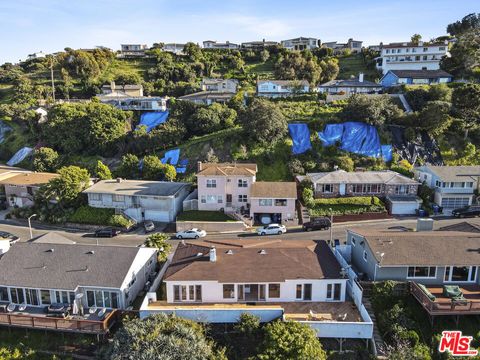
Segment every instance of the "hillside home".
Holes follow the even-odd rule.
[[[442,207],[447,211],[466,206],[471,205],[475,196],[474,192],[478,189],[478,179],[480,176],[480,166],[443,166],[423,165],[414,169],[415,177],[419,182],[425,182],[427,186],[435,190],[434,198],[434,202],[438,205]]]
[[[452,75],[442,70],[389,70],[380,80],[380,84],[384,87],[399,86],[397,85],[408,84],[429,85],[447,83],[452,81],[453,77]]]
[[[155,274],[157,265],[157,249],[148,248],[110,246],[72,245],[55,243],[21,242],[10,247],[0,259],[0,313],[0,325],[50,330],[105,334],[116,320],[114,314],[117,309],[127,309]]]
[[[379,93],[383,89],[381,84],[364,80],[364,74],[360,73],[357,79],[352,79],[344,80],[338,79],[329,81],[318,86],[318,92],[330,94],[344,94],[348,95],[355,94],[368,94]]]
[[[400,43],[394,43],[386,44],[381,46],[381,53],[379,58],[377,58],[377,69],[381,70],[384,75],[390,70],[439,70],[439,64],[442,57],[449,56],[447,43],[425,43],[421,41],[417,43],[408,42]]]
[[[272,222],[277,223],[294,220],[296,217],[296,210],[297,190],[295,182],[254,182],[250,188],[250,197],[249,201],[250,205],[250,215],[253,217],[254,223],[268,223]]]
[[[9,206],[14,207],[22,207],[34,205],[34,196],[41,186],[47,183],[51,180],[58,177],[59,174],[35,172],[27,172],[25,173],[19,173],[13,176],[8,177],[0,181],[0,186],[4,187],[5,198]]]
[[[203,78],[201,84],[201,89],[204,91],[220,92],[218,93],[226,92],[237,93],[238,81],[239,80],[233,79],[208,78]]]
[[[186,44],[178,43],[166,43],[162,49],[163,51],[172,53],[176,55],[183,55],[183,51]]]
[[[415,214],[422,201],[417,196],[418,188],[420,183],[396,172],[388,170],[384,171],[365,171],[347,172],[343,170],[337,170],[332,172],[314,173],[308,173],[304,176],[297,176],[297,181],[300,182],[306,180],[312,182],[314,189],[314,196],[317,198],[329,198],[345,196],[377,196],[386,200],[391,214],[398,215]]]
[[[206,91],[202,91],[178,97],[178,100],[187,101],[192,102],[198,104],[210,105],[216,103],[224,104],[230,101],[236,93],[230,92]]]
[[[273,98],[290,96],[298,94],[307,93],[310,91],[310,87],[308,81],[304,80],[299,81],[295,80],[257,80],[257,96],[261,96]]]
[[[112,180],[103,180],[96,183],[84,191],[88,198],[88,203],[90,207],[105,208],[112,208],[122,212],[139,222],[147,220],[162,222],[170,222],[175,221],[177,215],[182,209],[183,200],[187,197],[190,191],[190,184],[186,183],[138,180],[125,180],[120,178]]]
[[[275,46],[279,45],[279,43],[275,41],[265,41],[265,39],[261,40],[263,41],[259,41],[245,42],[241,44],[241,48],[245,49],[254,50],[263,50],[269,47]]]
[[[132,84],[118,85],[113,80],[110,84],[106,84],[102,86],[102,95],[105,97],[143,97],[143,86],[139,84]]]
[[[241,47],[237,44],[231,43],[228,41],[227,41],[224,43],[220,43],[215,41],[209,40],[205,41],[203,41],[203,48],[208,49],[237,49]]]
[[[281,41],[281,45],[285,48],[289,50],[294,50],[298,51],[307,50],[311,50],[317,48],[319,40],[315,38],[312,38],[301,37],[297,38],[291,39]]]
[[[46,54],[42,51],[38,52],[36,52],[28,55],[26,61],[32,60],[36,59],[45,58]]]
[[[250,188],[256,179],[257,165],[249,163],[203,163],[199,162],[197,165],[198,203],[198,210],[218,210],[223,209],[226,211],[243,208],[248,208]]]
[[[145,55],[145,51],[149,49],[148,48],[147,45],[143,44],[123,44],[121,45],[120,56],[126,58],[131,57],[144,57]]]
[[[242,313],[249,313],[259,317],[261,322],[268,322],[277,319],[303,322],[316,330],[318,337],[337,338],[358,338],[369,339],[372,335],[372,323],[366,311],[360,310],[352,300],[347,300],[346,291],[351,288],[347,284],[350,280],[331,249],[325,241],[297,240],[267,240],[263,241],[243,239],[223,241],[194,241],[180,243],[164,276],[166,287],[166,300],[156,300],[156,293],[148,293],[140,310],[140,318],[156,313],[174,313],[179,316],[196,321],[211,323],[236,323]]]
[[[137,97],[119,96],[115,96],[107,95],[103,96],[99,95],[101,96],[97,96],[102,103],[111,105],[119,109],[128,111],[132,110],[141,111],[167,111],[167,105],[168,97],[149,97],[145,96]]]
[[[324,42],[321,47],[331,48],[333,51],[335,55],[340,54],[346,50],[348,50],[352,53],[357,53],[361,52],[362,48],[363,41],[359,41],[351,39],[348,39],[347,43],[338,43],[337,41],[331,42]]]

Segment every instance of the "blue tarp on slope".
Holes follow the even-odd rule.
[[[146,112],[141,115],[140,122],[137,128],[140,126],[146,126],[146,131],[149,132],[154,128],[159,125],[164,123],[168,120],[169,112],[167,111],[156,111],[154,112]]]
[[[28,156],[32,153],[33,149],[29,147],[24,147],[16,152],[13,156],[7,163],[8,166],[13,166],[18,164],[21,162]]]
[[[174,149],[166,152],[164,156],[161,160],[161,161],[163,164],[167,164],[167,163],[174,166],[178,164],[180,153],[180,149]]]
[[[310,134],[307,124],[303,123],[298,123],[294,124],[288,124],[289,131],[293,141],[292,152],[294,154],[301,154],[310,149],[311,149]]]
[[[178,166],[176,169],[177,174],[178,173],[182,173],[182,174],[186,172],[188,163],[188,159],[184,159],[179,161]]]
[[[385,161],[391,161],[392,152],[391,145],[381,145],[377,130],[374,126],[359,122],[347,122],[342,124],[327,124],[323,132],[319,132],[318,135],[324,146],[329,146],[338,142],[342,143],[340,147],[343,150],[371,157],[383,157]]]

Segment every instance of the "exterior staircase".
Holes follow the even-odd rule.
[[[399,94],[398,96],[404,108],[406,113],[411,113],[413,111],[411,107],[405,97],[404,94]]]
[[[364,306],[373,322],[373,338],[375,353],[378,359],[386,359],[385,352],[384,354],[385,344],[382,337],[380,333],[376,322],[376,318],[369,298],[364,295],[362,301]]]

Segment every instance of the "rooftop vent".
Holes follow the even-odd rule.
[[[89,255],[93,255],[96,253],[92,250],[91,250],[86,253]]]
[[[266,255],[267,254],[266,250],[263,249],[258,252],[260,255]]]
[[[116,182],[119,183],[123,182],[122,181],[122,178],[118,177],[117,179],[116,177]]]
[[[53,253],[54,252],[54,248],[50,248],[52,249],[49,249],[45,252],[49,252]]]
[[[233,251],[230,249],[226,251],[226,254],[231,255],[233,254]]]
[[[198,252],[196,256],[198,257],[203,256],[203,253],[202,252]]]
[[[216,249],[213,245],[213,248],[212,246],[209,252],[209,258],[210,262],[216,262],[217,257],[216,256]]]

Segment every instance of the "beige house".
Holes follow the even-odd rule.
[[[262,223],[266,220],[268,222],[272,221],[276,223],[280,223],[295,219],[295,205],[297,197],[296,182],[254,182],[250,189],[250,213],[255,223]]]
[[[210,210],[214,211],[222,209],[226,211],[237,211],[242,208],[247,208],[249,203],[250,187],[256,181],[257,165],[250,163],[203,163],[199,162],[197,175],[198,191],[198,210]]]
[[[5,195],[8,205],[12,207],[15,206],[21,207],[28,206],[32,206],[34,203],[34,196],[36,192],[41,186],[47,183],[51,180],[59,176],[58,174],[33,172],[31,173],[21,173],[0,181],[0,185],[3,185],[5,189]]]
[[[238,80],[234,79],[208,78],[203,78],[201,84],[201,89],[204,91],[225,92],[236,93],[238,85]]]
[[[143,85],[132,84],[118,85],[112,81],[111,83],[102,86],[102,97],[108,97],[112,98],[119,97],[143,97]]]

